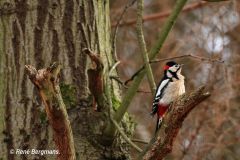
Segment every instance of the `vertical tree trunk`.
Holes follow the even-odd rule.
[[[39,69],[44,67],[55,61],[60,62],[63,67],[61,74],[60,80],[64,87],[62,92],[65,102],[69,100],[70,102],[67,107],[73,131],[77,159],[85,160],[91,157],[91,160],[108,159],[124,159],[128,158],[128,145],[117,135],[112,146],[106,147],[99,143],[105,125],[109,120],[107,116],[108,108],[106,108],[101,112],[94,112],[92,105],[92,95],[88,88],[88,81],[87,70],[92,67],[92,63],[88,57],[81,51],[85,48],[88,48],[97,53],[98,53],[104,65],[104,72],[108,71],[109,68],[113,63],[110,44],[109,0],[14,0],[1,0],[0,5],[0,89],[1,96],[0,105],[0,113],[5,116],[0,118],[0,128],[1,132],[0,139],[5,145],[0,145],[0,158],[11,160],[20,159],[25,160],[37,158],[44,159],[53,159],[54,155],[18,155],[9,153],[11,149],[55,149],[53,138],[52,129],[49,125],[43,105],[36,89],[28,79],[24,67],[25,64],[30,64]],[[112,83],[115,99],[118,95],[118,90],[116,84]]]

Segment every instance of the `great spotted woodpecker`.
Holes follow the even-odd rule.
[[[166,112],[170,105],[176,98],[184,93],[185,93],[184,77],[181,73],[182,65],[175,63],[177,62],[171,61],[169,63],[168,61],[164,67],[164,75],[158,86],[157,90],[156,91],[155,97],[153,102],[151,115],[153,115],[157,114],[157,119],[156,132],[160,127],[162,120]]]

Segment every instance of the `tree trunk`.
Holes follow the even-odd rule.
[[[56,148],[53,142],[54,136],[42,102],[37,90],[27,77],[27,73],[24,69],[24,64],[30,64],[40,69],[50,65],[54,61],[60,62],[63,65],[60,76],[60,83],[63,99],[66,105],[73,132],[76,155],[77,159],[89,159],[93,160],[110,159],[128,159],[128,146],[125,141],[121,139],[117,134],[111,146],[105,146],[99,143],[101,140],[102,132],[109,121],[107,103],[104,104],[104,108],[99,112],[94,111],[93,104],[93,95],[89,89],[89,78],[87,73],[94,65],[90,58],[81,50],[88,48],[97,53],[104,65],[103,76],[114,63],[111,53],[110,26],[109,15],[109,1],[105,0],[30,0],[1,0],[0,5],[0,89],[1,97],[0,106],[0,113],[5,116],[0,118],[0,130],[1,132],[0,139],[5,145],[0,145],[0,158],[11,160],[20,159],[24,160],[33,159],[54,159],[57,155],[23,155],[11,154],[9,150],[14,149],[14,154],[17,149],[40,149],[38,150],[48,149],[52,150]],[[112,81],[113,100],[118,102],[119,95],[118,85]],[[124,128],[129,129],[128,124],[124,124]]]

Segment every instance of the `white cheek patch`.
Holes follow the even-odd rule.
[[[175,72],[177,71],[177,67],[173,66],[169,68],[170,71]]]
[[[172,74],[168,71],[167,72],[167,77],[172,78]]]

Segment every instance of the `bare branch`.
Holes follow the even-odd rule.
[[[139,75],[139,73],[141,73],[145,68],[145,66],[142,66],[139,70],[134,73],[129,79],[124,82],[124,85],[126,85],[130,82],[134,80],[135,77]]]
[[[75,151],[73,138],[72,131],[68,117],[68,116],[65,105],[63,101],[59,85],[59,81],[60,65],[57,63],[55,63],[49,67],[44,69],[36,70],[33,66],[27,65],[26,64],[25,68],[30,79],[33,83],[38,89],[39,93],[44,104],[48,119],[53,130],[54,138],[55,143],[57,148],[59,151],[58,160],[75,160]]]
[[[137,139],[132,139],[133,143],[134,142],[145,144],[148,144],[150,142],[143,141],[145,140]]]
[[[156,135],[145,149],[140,155],[138,159],[151,160],[162,160],[166,155],[172,151],[172,149],[173,143],[181,127],[183,122],[192,109],[194,108],[200,103],[210,96],[210,93],[206,92],[204,92],[204,87],[200,87],[200,88],[193,92],[189,94],[185,94],[183,95],[171,105],[169,113],[164,117],[163,123],[161,127]]]
[[[123,10],[118,19],[115,25],[115,29],[113,33],[112,40],[112,52],[114,52],[113,56],[115,60],[115,61],[119,61],[118,60],[116,52],[116,42],[118,30],[118,28],[121,23],[122,19],[124,15],[130,7],[134,5],[134,3],[138,0],[133,0],[133,1],[126,5]]]
[[[109,78],[110,78],[112,73],[120,63],[120,61],[117,61],[111,68],[109,72]]]
[[[175,59],[186,58],[191,58],[197,60],[214,63],[214,62],[219,63],[224,63],[224,61],[219,59],[215,59],[204,57],[198,56],[191,54],[187,54],[185,55],[175,56],[167,58],[163,58],[154,60],[152,60],[149,62],[150,64],[154,63],[158,63],[164,61]],[[130,77],[132,78],[130,78],[123,83],[126,85],[136,77],[145,67],[143,66]]]
[[[128,89],[129,87],[130,86],[125,85],[123,81],[119,79],[121,78],[114,76],[110,76],[110,78],[118,82],[123,88]],[[147,91],[139,89],[136,91],[140,93],[145,93],[149,94],[153,93],[151,91]]]
[[[218,2],[229,1],[231,0],[204,0],[202,1],[211,2]]]
[[[143,22],[150,21],[158,19],[162,19],[167,17],[171,14],[172,10],[168,10],[166,11],[157,13],[149,15],[143,17]],[[197,2],[187,5],[188,6],[184,7],[183,12],[189,12],[198,8],[206,6],[209,3],[205,2],[199,1],[201,2]],[[135,19],[129,19],[131,20],[127,20],[119,25],[118,26],[122,27],[123,26],[129,26],[134,24],[138,21]],[[117,23],[116,22],[112,24],[112,27],[116,27],[117,25]]]
[[[191,54],[187,54],[185,55],[177,56],[166,58],[158,59],[150,61],[150,63],[155,63],[164,61],[174,59],[184,58],[186,57],[202,61],[213,62],[211,63],[215,62],[220,63],[224,63],[224,61],[219,59],[215,59],[204,57],[198,56]]]
[[[138,5],[137,18],[137,30],[138,40],[141,52],[142,52],[143,58],[145,65],[148,79],[149,85],[151,89],[152,93],[152,95],[154,95],[156,90],[156,86],[153,75],[151,67],[149,63],[149,59],[147,50],[146,45],[144,38],[143,29],[142,23],[143,23],[142,19],[143,13],[143,0],[138,0],[137,7]]]

